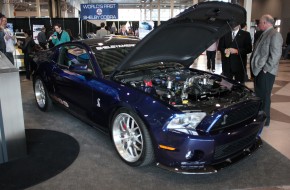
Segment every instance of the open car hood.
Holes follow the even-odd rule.
[[[192,64],[194,60],[214,42],[231,30],[234,27],[246,21],[246,12],[244,8],[236,4],[221,2],[203,2],[190,7],[180,14],[157,27],[141,40],[116,69],[116,71],[126,70],[135,66],[139,66],[144,63],[164,62],[170,61],[174,62],[178,62],[188,67]]]

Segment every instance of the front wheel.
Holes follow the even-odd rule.
[[[35,98],[38,108],[42,111],[47,111],[51,109],[52,105],[52,104],[51,100],[48,94],[48,92],[41,78],[37,76],[34,82],[34,92]]]
[[[151,139],[148,131],[145,125],[139,117],[128,109],[123,108],[118,110],[114,116],[111,128],[113,142],[117,151],[119,155],[122,159],[124,161],[129,165],[134,166],[145,166],[151,164],[154,160],[154,153]]]

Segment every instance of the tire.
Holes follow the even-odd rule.
[[[41,111],[48,111],[52,109],[52,102],[50,97],[49,96],[47,89],[44,84],[43,80],[39,77],[35,77],[37,78],[34,81],[34,92],[36,103],[38,107]]]
[[[129,110],[124,108],[120,108],[115,114],[112,120],[111,131],[112,139],[116,150],[123,161],[129,165],[135,167],[146,166],[152,164],[155,159],[154,152],[151,139],[148,131],[145,125],[141,119],[135,114]]]

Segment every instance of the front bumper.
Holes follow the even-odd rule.
[[[262,143],[260,136],[260,134],[263,128],[265,120],[265,114],[261,114],[255,119],[246,125],[242,124],[236,126],[229,130],[224,130],[223,132],[215,134],[210,134],[198,136],[186,136],[169,131],[164,139],[163,144],[168,146],[175,147],[175,151],[167,151],[159,148],[158,151],[157,166],[174,172],[186,174],[202,174],[215,173],[219,170],[235,163],[251,154],[256,150],[261,147]]]
[[[262,147],[262,141],[260,137],[257,137],[255,143],[248,147],[246,147],[243,151],[236,155],[231,157],[231,158],[226,159],[222,162],[215,164],[207,166],[208,165],[201,165],[203,164],[192,166],[191,168],[187,167],[179,166],[181,167],[170,167],[157,163],[156,165],[161,168],[172,172],[183,174],[208,174],[215,173],[224,168],[234,164],[238,162],[246,157],[251,155],[254,152],[261,147]]]

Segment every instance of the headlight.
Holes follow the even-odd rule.
[[[198,135],[195,129],[196,129],[197,126],[202,120],[206,115],[206,113],[202,112],[194,112],[196,113],[192,113],[178,114],[174,115],[172,119],[170,120],[168,125],[166,126],[167,130],[174,131],[182,132],[183,133],[193,135]]]

